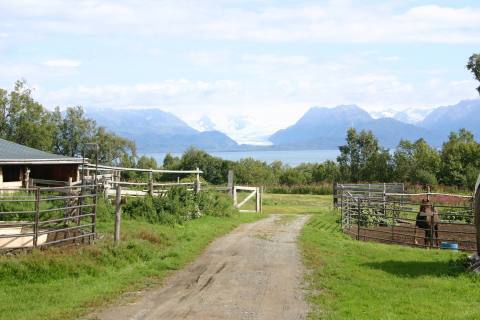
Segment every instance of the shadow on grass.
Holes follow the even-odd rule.
[[[390,260],[379,262],[374,262],[366,263],[363,265],[373,269],[381,270],[397,276],[411,278],[426,276],[444,277],[446,276],[455,277],[465,273],[466,269],[462,259],[460,256],[458,260],[444,261],[400,261]]]

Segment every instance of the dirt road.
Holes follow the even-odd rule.
[[[274,215],[253,223],[242,225],[231,233],[214,241],[198,259],[187,267],[169,277],[161,288],[145,292],[137,301],[124,306],[115,306],[95,314],[90,318],[107,320],[134,319],[274,319],[304,319],[308,310],[301,290],[303,271],[296,244],[296,237],[309,216],[286,216]]]

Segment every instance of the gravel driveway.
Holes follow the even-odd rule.
[[[166,279],[162,287],[143,292],[134,302],[124,305],[116,305],[89,316],[94,319],[114,320],[127,319],[279,319],[305,319],[307,312],[307,306],[304,300],[302,289],[303,269],[296,243],[296,239],[302,227],[309,217],[304,215],[294,216],[272,215],[267,218],[256,222],[242,225],[230,233],[214,241],[199,258],[185,268],[173,274]]]

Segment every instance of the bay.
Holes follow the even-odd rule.
[[[302,163],[320,163],[329,160],[336,161],[336,159],[339,154],[339,150],[290,150],[286,151],[236,151],[214,152],[207,152],[212,155],[227,160],[237,161],[241,159],[248,158],[264,161],[270,164],[274,161],[279,160],[290,166],[296,166]],[[147,153],[146,155],[154,158],[161,165],[167,153]],[[170,153],[174,156],[181,157],[182,153]]]

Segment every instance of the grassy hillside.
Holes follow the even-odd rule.
[[[182,225],[170,226],[125,219],[122,224],[122,243],[118,246],[112,245],[113,221],[109,219],[99,223],[98,230],[105,237],[95,245],[76,248],[60,248],[21,254],[14,256],[0,256],[0,319],[73,319],[92,308],[104,304],[126,291],[139,289],[146,286],[158,284],[168,271],[179,269],[195,257],[215,238],[228,232],[240,224],[262,218],[260,214],[244,214],[220,218],[208,216],[187,222]]]

